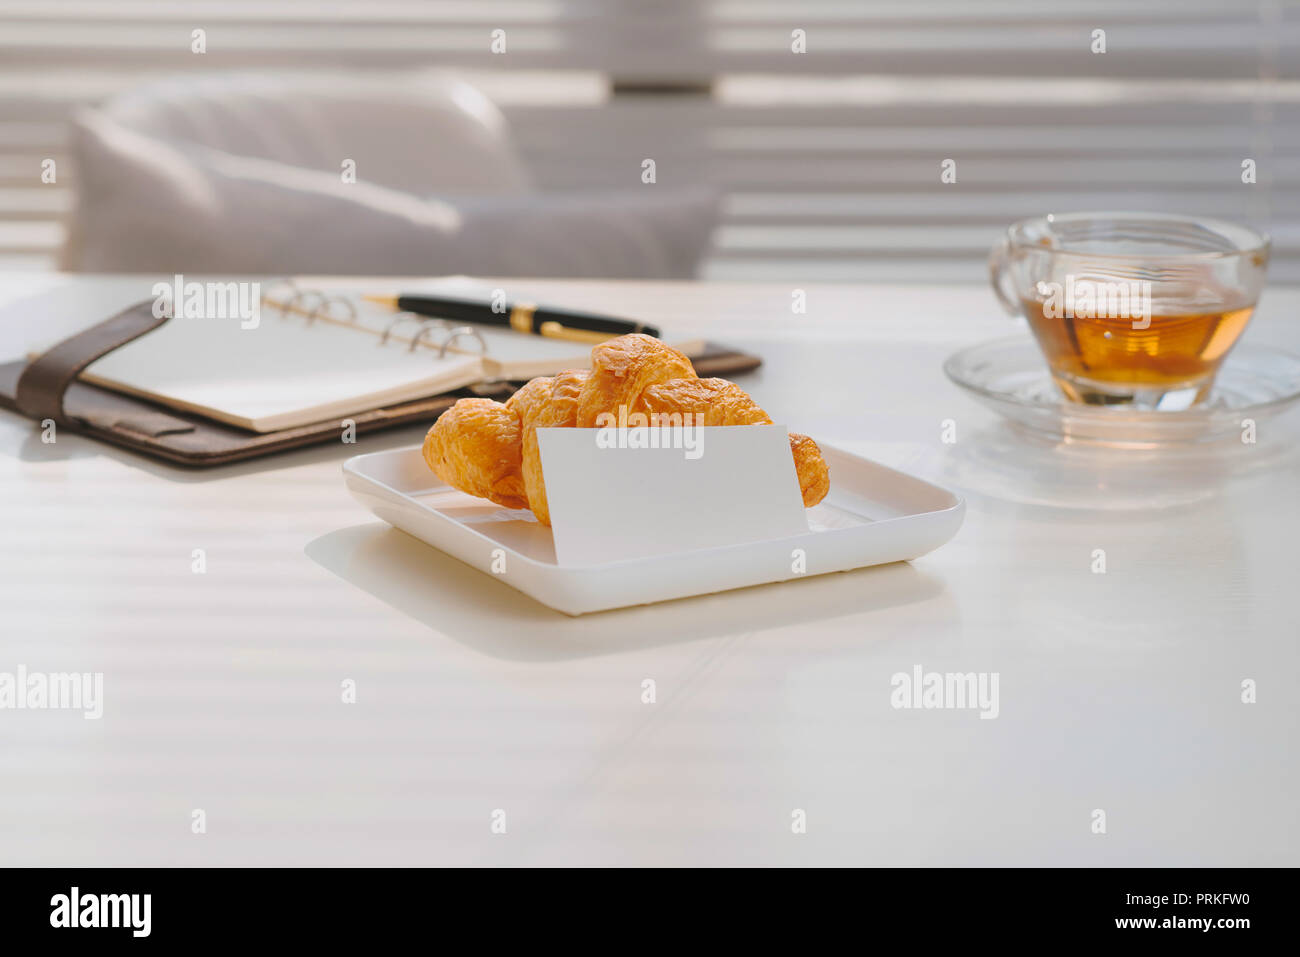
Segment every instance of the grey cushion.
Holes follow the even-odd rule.
[[[514,193],[529,191],[533,185],[512,141],[504,115],[479,91],[467,82],[443,72],[427,71],[405,75],[400,82],[347,74],[224,73],[175,76],[120,94],[104,105],[100,111],[120,127],[169,143],[207,147],[234,155],[270,160],[290,166],[338,175],[343,159],[354,160],[360,180],[417,194],[433,190]]]
[[[530,193],[508,159],[497,164],[490,190],[463,169],[465,158],[426,164],[445,173],[416,192],[367,180],[365,162],[357,161],[357,182],[345,183],[325,148],[313,169],[260,155],[242,155],[177,136],[174,103],[163,114],[130,101],[111,110],[84,110],[74,122],[73,151],[78,170],[78,195],[62,266],[70,270],[166,273],[437,275],[459,273],[507,276],[690,278],[707,248],[718,213],[713,193],[643,184],[624,192]],[[409,185],[419,162],[408,159],[401,171],[389,163],[388,179]],[[237,142],[228,116],[206,138],[229,145]],[[470,152],[481,154],[495,142],[476,133]],[[263,137],[254,153],[275,152]]]

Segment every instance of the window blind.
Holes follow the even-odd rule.
[[[66,123],[74,108],[179,70],[324,70],[387,75],[437,65],[461,70],[501,104],[535,176],[545,189],[639,186],[642,159],[655,158],[658,185],[713,185],[724,195],[724,217],[703,274],[716,278],[981,280],[986,249],[1010,220],[1053,210],[1120,209],[1176,211],[1250,221],[1272,232],[1275,242],[1273,281],[1300,281],[1300,6],[1291,3],[1178,0],[1060,2],[640,0],[484,0],[480,2],[289,0],[9,0],[0,3],[0,268],[49,268],[58,247],[76,173],[66,164]],[[40,182],[44,159],[56,160],[57,183]],[[955,161],[956,182],[940,182],[944,160]],[[206,53],[191,52],[195,29],[204,30]],[[1242,182],[1244,161],[1254,161],[1255,183]]]

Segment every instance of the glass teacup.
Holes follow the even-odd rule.
[[[989,256],[994,292],[1009,312],[1025,316],[1058,386],[1071,401],[1162,410],[1185,409],[1208,398],[1216,372],[1250,320],[1262,289],[1270,252],[1269,237],[1247,227],[1224,221],[1172,215],[1122,212],[1058,214],[1015,222]]]

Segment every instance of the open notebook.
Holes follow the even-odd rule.
[[[243,328],[239,319],[176,318],[90,364],[81,375],[81,380],[260,433],[274,432],[437,395],[490,379],[522,380],[589,365],[590,346],[482,325],[472,326],[478,336],[452,335],[452,324],[389,311],[348,294],[333,295],[282,286],[264,290],[260,319],[255,328]],[[705,348],[702,340],[673,344],[691,357]]]

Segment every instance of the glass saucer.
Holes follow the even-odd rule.
[[[1067,401],[1052,379],[1037,345],[1031,338],[1013,337],[983,343],[952,354],[943,366],[948,378],[984,404],[1023,428],[1058,439],[1122,446],[1149,447],[1173,443],[1199,442],[1241,435],[1245,420],[1259,421],[1280,413],[1300,395],[1300,357],[1272,348],[1241,344],[1226,358],[1207,401],[1194,408],[1178,411],[1155,411],[1079,404]]]

